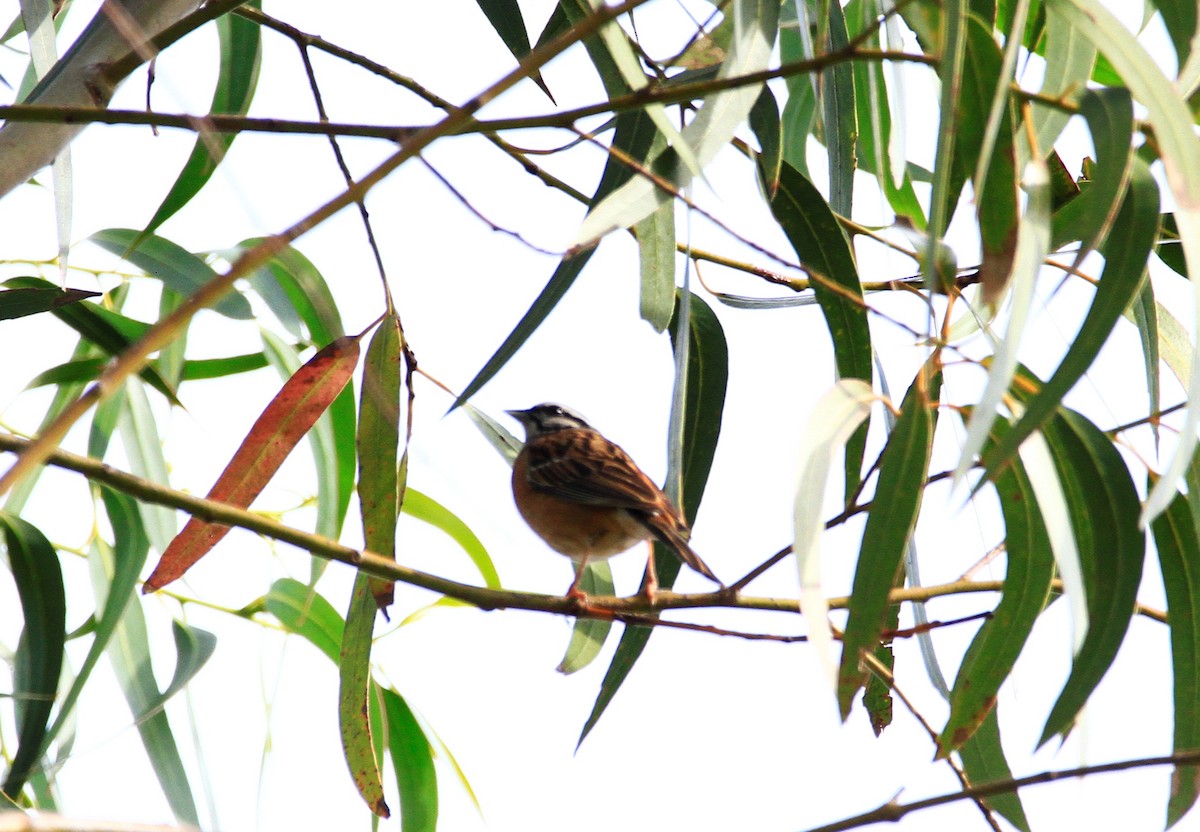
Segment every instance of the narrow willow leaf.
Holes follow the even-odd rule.
[[[612,620],[594,618],[580,618],[575,621],[572,631],[572,635],[564,656],[556,670],[561,673],[569,675],[587,666],[598,656],[612,626]],[[588,595],[613,595],[614,587],[610,565],[606,560],[589,565],[580,582],[580,590]]]
[[[125,385],[125,394],[118,422],[122,443],[133,472],[148,481],[169,487],[169,475],[157,424],[144,388],[136,379],[128,379]],[[151,543],[158,552],[164,552],[178,531],[174,511],[165,506],[139,501],[138,508]]]
[[[405,514],[433,526],[446,534],[457,543],[470,558],[488,588],[497,589],[502,586],[492,558],[478,537],[465,522],[443,505],[424,493],[407,487],[401,511]]]
[[[102,293],[78,289],[61,289],[49,285],[43,288],[29,288],[0,291],[0,320],[8,320],[46,312],[91,297],[98,297]]]
[[[745,120],[757,97],[761,84],[750,84],[710,95],[682,133],[682,142],[671,145],[685,163],[666,176],[678,189],[686,186],[698,170],[706,166],[732,138],[737,127]],[[737,78],[767,68],[777,29],[779,0],[734,0],[728,13],[735,18],[733,42],[718,74],[718,79]],[[647,177],[638,176],[594,206],[585,219],[574,241],[576,245],[587,244],[614,230],[631,226],[646,216],[664,201],[669,201],[673,198]],[[696,165],[687,164],[687,150],[695,156]]]
[[[1152,281],[1147,276],[1143,280],[1137,295],[1126,314],[1131,315],[1137,328],[1142,348],[1148,393],[1148,413],[1157,413],[1161,411],[1160,339],[1157,310]],[[1159,424],[1155,422],[1150,425],[1157,446],[1160,430]]]
[[[286,457],[346,385],[357,364],[359,350],[357,338],[348,337],[337,340],[316,354],[287,382],[262,413],[207,497],[247,508],[278,469]],[[230,528],[193,517],[171,544],[144,585],[143,592],[153,591],[179,577],[223,538]]]
[[[956,136],[962,125],[962,119],[957,111],[960,98],[959,92],[963,83],[967,22],[968,18],[965,0],[948,0],[942,5],[939,74],[941,84],[938,139],[936,147],[930,203],[927,242],[922,262],[927,286],[936,287],[941,282],[937,270],[939,248],[954,211],[959,192],[952,182],[958,175],[953,164]],[[935,42],[919,23],[918,18],[922,13],[922,9],[910,7],[911,14],[905,14],[905,20],[928,48]]]
[[[1064,408],[1061,417],[1048,424],[1045,432],[1066,494],[1086,585],[1089,623],[1086,638],[1075,657],[1069,677],[1045,724],[1039,746],[1057,734],[1066,735],[1091,693],[1112,664],[1133,616],[1145,555],[1145,535],[1137,525],[1138,496],[1125,463],[1109,438],[1082,416]]]
[[[999,470],[1015,453],[1021,442],[1050,418],[1063,398],[1090,367],[1123,313],[1135,299],[1143,280],[1158,231],[1159,192],[1147,165],[1137,159],[1132,178],[1112,231],[1102,246],[1105,264],[1092,304],[1080,329],[1055,373],[1026,404],[1023,416],[1013,429],[982,458],[989,473]]]
[[[400,799],[400,828],[405,832],[435,832],[438,818],[438,792],[433,748],[416,717],[403,698],[394,689],[378,687],[382,700],[387,732],[387,746],[397,782]]]
[[[845,217],[851,217],[854,174],[857,164],[855,157],[855,145],[859,131],[857,120],[853,67],[845,63],[837,63],[822,72],[819,85],[830,188],[830,206],[835,213]],[[849,41],[845,16],[840,3],[828,3],[825,51],[831,53],[848,47]]]
[[[1174,725],[1173,750],[1177,753],[1200,748],[1200,717],[1194,704],[1200,699],[1200,541],[1193,512],[1186,495],[1177,495],[1168,508],[1153,521],[1152,527],[1167,600],[1172,659]],[[1195,766],[1177,766],[1173,772],[1167,811],[1167,828],[1172,827],[1193,807],[1200,795],[1200,777]]]
[[[79,302],[51,309],[55,317],[76,331],[82,337],[111,356],[120,354],[145,331],[147,325],[136,322],[87,302]],[[173,404],[179,405],[179,401],[171,387],[151,363],[144,367],[138,375],[164,395]],[[23,288],[56,288],[47,281],[33,277],[20,277],[7,280],[2,285]],[[125,328],[122,321],[138,326]]]
[[[763,189],[768,199],[772,199],[778,186],[782,156],[782,127],[778,105],[774,96],[769,87],[764,85],[749,115],[749,125],[759,142],[759,163],[756,169],[761,173]]]
[[[467,401],[504,367],[557,305],[573,284],[596,249],[588,249],[562,259],[543,290],[517,325],[477,374],[464,388],[451,409],[460,406]],[[622,113],[617,116],[613,147],[634,159],[644,160],[657,132],[648,116],[639,111],[632,113]],[[610,155],[591,203],[593,207],[632,176],[630,169]]]
[[[38,529],[20,518],[0,512],[0,521],[9,565],[17,591],[24,622],[17,648],[13,672],[13,694],[16,702],[17,744],[2,790],[12,801],[16,800],[41,756],[57,694],[64,658],[66,607],[63,579],[57,552]]]
[[[259,24],[233,14],[225,14],[216,19],[220,56],[219,70],[211,104],[208,113],[216,115],[245,115],[248,111],[256,89],[261,59],[261,29]],[[205,186],[239,134],[207,130],[200,133],[189,157],[178,177],[145,229],[131,247],[137,248],[143,239],[184,206]],[[246,5],[261,11],[261,0],[252,0]]]
[[[389,314],[383,320],[371,340],[365,357],[357,437],[359,474],[358,490],[366,548],[394,561],[396,556],[396,527],[401,498],[401,484],[398,479],[400,424],[401,359],[402,339],[399,318]],[[378,608],[385,612],[394,600],[394,586],[392,581],[370,578],[370,587]]]
[[[1026,213],[1020,222],[1017,247],[1014,257],[1012,280],[1012,306],[1006,331],[990,367],[986,387],[968,422],[961,457],[954,474],[955,481],[960,481],[974,464],[976,455],[984,445],[1000,404],[1016,371],[1020,343],[1032,304],[1033,290],[1039,270],[1049,250],[1050,191],[1048,171],[1044,162],[1031,162],[1026,171],[1026,183],[1029,194]]]
[[[951,712],[938,740],[940,758],[960,748],[974,735],[992,711],[1000,687],[1008,677],[1038,617],[1048,601],[1054,572],[1054,557],[1049,537],[1032,484],[1019,457],[1002,469],[994,484],[1005,526],[1006,572],[1002,597],[992,615],[980,628],[962,660],[950,699]],[[993,429],[993,442],[1008,430],[1007,421],[997,420]]]
[[[505,45],[519,62],[531,52],[529,38],[520,6],[515,0],[475,0]],[[538,70],[528,75],[545,93],[553,102],[554,98]]]
[[[202,259],[166,238],[150,235],[139,241],[140,232],[130,229],[113,228],[99,231],[91,235],[88,240],[138,267],[149,276],[157,279],[187,298],[217,277],[217,273]],[[215,311],[232,319],[249,320],[253,318],[253,312],[246,298],[235,291],[226,293],[213,307]],[[136,242],[138,247],[131,251]]]
[[[978,728],[959,752],[964,771],[973,786],[981,786],[987,783],[1010,781],[1014,776],[1006,760],[1001,742],[997,709],[993,707],[987,714]],[[987,806],[1001,815],[1021,832],[1031,832],[1031,826],[1025,814],[1018,791],[1000,793],[982,799]]]
[[[676,234],[673,202],[665,202],[635,225],[638,244],[641,285],[639,314],[658,332],[662,332],[671,320],[675,295],[675,246]]]
[[[376,605],[371,593],[369,577],[364,573],[359,573],[356,579],[344,630],[339,659],[339,725],[344,753],[354,782],[364,800],[375,815],[384,818],[390,817],[390,811],[384,799],[382,781],[372,742],[372,728],[369,717],[368,702],[370,683],[370,656]]]
[[[868,417],[876,397],[869,384],[857,379],[839,381],[818,400],[802,431],[796,490],[793,506],[795,540],[793,548],[800,577],[800,610],[806,621],[810,644],[832,685],[836,683],[837,673],[832,651],[832,632],[828,619],[828,607],[821,583],[820,542],[824,529],[821,513],[833,459],[848,439]]]
[[[782,159],[805,177],[810,179],[807,158],[808,139],[815,131],[817,99],[814,78],[808,73],[789,74],[784,80],[788,91],[781,120]],[[807,20],[800,20],[803,4],[798,7],[797,0],[786,0],[779,33],[780,59],[782,63],[792,63],[814,57]]]
[[[276,618],[287,630],[305,638],[337,665],[339,661],[344,627],[344,621],[327,599],[313,588],[293,579],[281,579],[273,583],[264,603],[265,610]]]
[[[1040,92],[1052,99],[1067,98],[1087,91],[1087,84],[1097,57],[1095,45],[1066,19],[1053,3],[1042,4],[1044,10],[1045,30],[1043,55],[1046,63]],[[1032,105],[1034,129],[1038,148],[1044,152],[1053,146],[1070,117],[1070,113],[1058,107],[1048,106],[1034,101]],[[1026,143],[1018,143],[1018,158],[1022,168],[1029,158],[1029,150]]]
[[[1200,273],[1200,139],[1195,134],[1190,112],[1154,59],[1109,10],[1084,0],[1050,0],[1056,8],[1107,57],[1123,82],[1146,108],[1148,122],[1152,128],[1169,187],[1176,204],[1176,220],[1189,270]],[[1143,508],[1140,522],[1145,526],[1169,504],[1193,454],[1200,429],[1200,361],[1194,361],[1187,394],[1188,405],[1178,444],[1163,476],[1152,488]],[[1194,293],[1196,315],[1200,318],[1200,293]]]
[[[154,676],[144,614],[139,603],[126,604],[124,614],[106,650],[128,704],[148,758],[174,815],[179,822],[199,826],[198,816],[191,788],[167,714],[161,707],[161,695]],[[98,556],[90,560],[93,586],[98,606],[106,603],[105,595],[114,581],[116,570],[113,551],[101,546],[96,550]]]
[[[85,658],[74,678],[43,744],[44,748],[49,746],[72,716],[78,699],[117,627],[126,607],[135,595],[136,583],[149,552],[149,541],[144,530],[136,501],[127,495],[100,485],[101,495],[114,537],[112,552],[102,556],[97,548],[108,545],[98,540],[88,559],[104,559],[114,564],[111,580],[103,590],[103,600],[94,614],[93,638]],[[108,581],[108,576],[103,573],[102,564],[93,565],[93,573]]]
[[[694,524],[708,480],[721,428],[729,372],[728,345],[719,320],[706,303],[696,296],[691,298],[682,435],[683,460],[682,509],[687,523]],[[601,685],[600,691],[580,735],[579,745],[595,726],[647,645],[654,628],[632,626],[625,629]],[[660,586],[671,587],[682,564],[660,544],[654,544],[654,556]],[[677,321],[673,320],[670,327],[673,349],[681,350]],[[676,317],[680,314],[680,304],[677,300]]]
[[[787,163],[782,166],[779,189],[771,203],[772,213],[805,267],[811,268],[812,287],[819,303],[832,339],[838,378],[842,380],[860,379],[869,385],[872,378],[871,339],[861,285],[850,243],[831,208],[811,182]],[[846,443],[845,471],[846,495],[851,494],[859,482],[865,448],[866,430],[865,426]]]
[[[867,675],[860,667],[860,653],[874,651],[880,640],[889,603],[889,594],[900,579],[903,560],[916,525],[927,476],[936,416],[935,402],[940,398],[941,376],[934,365],[928,364],[919,371],[903,401],[899,418],[882,451],[876,492],[888,498],[875,501],[868,516],[856,568],[847,621],[843,636],[843,649],[838,675],[838,704],[843,721],[849,716],[854,697],[867,680]]]

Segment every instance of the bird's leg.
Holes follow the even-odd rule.
[[[573,560],[576,570],[574,579],[566,593],[566,597],[577,600],[586,607],[587,594],[579,588],[589,557],[585,555],[577,560]]]
[[[654,603],[656,594],[658,587],[658,582],[655,563],[654,543],[648,541],[649,551],[649,555],[645,572],[639,594],[650,604]]]

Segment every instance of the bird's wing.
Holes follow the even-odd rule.
[[[569,501],[592,505],[644,510],[651,509],[663,501],[662,492],[622,449],[592,430],[563,430],[545,436],[529,446],[528,483],[535,491],[550,494]]]

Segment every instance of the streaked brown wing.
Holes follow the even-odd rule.
[[[659,503],[661,491],[637,466],[623,450],[594,431],[581,429],[557,431],[539,438],[529,446],[528,483],[534,490],[578,503],[644,510]]]

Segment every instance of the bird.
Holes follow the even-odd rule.
[[[574,561],[576,575],[566,596],[584,598],[578,587],[588,561],[612,557],[651,537],[661,541],[683,562],[724,589],[724,585],[689,546],[690,528],[676,506],[623,449],[606,438],[577,413],[561,405],[547,402],[525,410],[505,411],[525,428],[526,442],[514,461],[512,479],[514,502],[525,521],[550,547]],[[652,597],[655,585],[651,555],[644,592]]]

